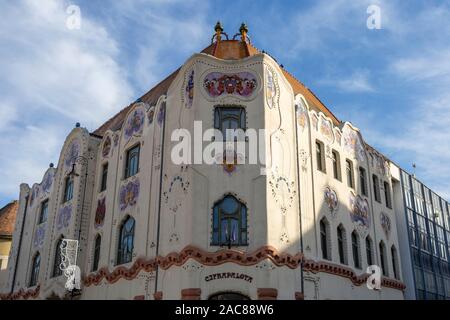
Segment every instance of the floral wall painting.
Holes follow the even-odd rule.
[[[147,116],[149,125],[151,125],[153,123],[155,112],[155,107],[153,107],[155,106],[151,107],[147,113]]]
[[[105,158],[109,156],[111,149],[112,144],[110,136],[107,136],[104,142],[102,150],[102,156]]]
[[[52,170],[53,171],[48,171],[45,175],[43,179],[43,181],[41,185],[42,189],[43,192],[47,194],[50,193],[51,188],[53,183],[54,177],[54,171]]]
[[[363,145],[359,136],[356,130],[352,129],[349,125],[345,125],[343,132],[344,148],[347,152],[353,155],[353,156],[361,161],[365,161],[365,151]]]
[[[113,141],[114,139],[114,147],[117,147],[118,145],[119,139],[119,135],[120,134],[116,133],[114,135]]]
[[[276,105],[277,86],[276,79],[274,73],[272,69],[266,66],[265,70],[266,78],[266,86],[265,90],[266,100],[268,104],[269,108],[274,108]]]
[[[335,131],[336,142],[340,145],[341,145],[341,140],[342,136],[339,130],[337,128]]]
[[[331,213],[332,217],[335,217],[338,207],[339,204],[337,195],[335,191],[328,186],[327,186],[324,191],[324,199],[327,206]]]
[[[61,207],[58,213],[57,218],[57,230],[59,230],[63,228],[67,228],[69,225],[71,217],[72,211],[72,207],[71,205],[67,205],[62,207]]]
[[[37,226],[35,231],[33,240],[33,244],[35,248],[39,248],[43,245],[45,238],[46,227],[46,223],[44,223]]]
[[[191,70],[188,77],[187,82],[185,89],[185,98],[184,96],[185,103],[185,107],[187,108],[191,108],[193,103],[194,93],[194,70]]]
[[[119,193],[119,202],[120,210],[123,211],[127,208],[129,207],[133,207],[137,202],[139,195],[140,188],[140,184],[139,179],[135,179],[129,181],[123,185],[121,187]]]
[[[189,188],[190,182],[188,181],[180,175],[175,175],[172,179],[167,190],[163,194],[165,202],[166,204],[167,202],[168,204],[170,195],[177,189],[177,191],[181,191],[185,194],[187,193]]]
[[[34,202],[35,199],[39,197],[40,190],[40,186],[38,184],[34,184],[32,188],[30,197],[30,201],[29,203],[30,207],[33,206]]]
[[[163,124],[165,116],[166,102],[163,102],[160,107],[157,117],[157,121],[160,126]]]
[[[297,123],[301,129],[302,130],[307,127],[308,123],[308,112],[302,101],[299,101],[298,105],[297,103],[296,106],[296,113]]]
[[[382,212],[380,214],[380,223],[383,230],[387,238],[389,238],[390,233],[391,229],[391,222],[390,218],[386,213]]]
[[[318,130],[318,118],[314,113],[311,118],[312,123],[312,127],[316,130]]]
[[[70,169],[72,166],[76,161],[79,155],[80,149],[80,145],[77,139],[76,139],[72,141],[67,150],[65,157],[64,163],[65,169]]]
[[[142,132],[145,116],[144,109],[141,107],[137,107],[128,117],[125,127],[124,131],[125,135],[125,140],[127,141],[133,136],[142,134]]]
[[[356,195],[352,192],[350,192],[349,200],[350,206],[350,217],[355,226],[359,232],[363,234],[368,231],[369,226],[370,228],[369,210],[369,206],[367,200],[362,198],[358,195]]]
[[[256,76],[249,72],[243,72],[232,74],[226,74],[219,72],[212,72],[207,74],[203,81],[203,86],[206,91],[211,98],[214,98],[226,95],[233,95],[247,98],[253,95],[256,90],[257,86],[257,80]]]
[[[333,128],[332,123],[328,120],[322,118],[320,124],[320,131],[323,136],[329,145],[330,144],[334,142]]]
[[[97,207],[96,211],[94,224],[95,228],[99,228],[99,227],[103,226],[106,210],[106,202],[105,204],[106,197],[103,198],[98,200]]]

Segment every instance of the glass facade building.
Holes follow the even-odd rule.
[[[415,298],[420,300],[439,299],[450,299],[450,264],[448,259],[450,248],[450,206],[448,202],[428,188],[413,176],[402,170],[401,171],[401,180],[403,199],[405,211],[411,261],[411,265],[415,289],[414,287]]]

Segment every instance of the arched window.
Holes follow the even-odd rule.
[[[371,236],[367,236],[365,240],[366,248],[366,252],[367,262],[368,266],[373,265],[373,256],[372,241],[370,237]]]
[[[395,279],[399,279],[399,270],[398,261],[397,250],[393,244],[391,248],[392,263],[394,275]]]
[[[339,258],[340,263],[345,264],[347,264],[346,249],[346,237],[345,230],[342,224],[340,224],[337,229],[338,248]]]
[[[130,262],[132,259],[133,250],[134,246],[134,242],[135,220],[129,216],[123,223],[120,228],[119,241],[117,257],[117,264],[122,264]]]
[[[52,277],[56,277],[62,275],[62,270],[60,267],[62,261],[61,254],[61,245],[64,237],[62,236],[60,236],[60,237],[56,244],[54,258],[54,262],[53,266]]]
[[[229,129],[234,130],[241,129],[245,131],[246,127],[246,113],[244,107],[228,106],[219,106],[214,108],[214,128],[222,132],[223,140],[226,140],[227,136],[226,130]]]
[[[379,245],[380,257],[381,266],[382,272],[384,276],[388,276],[388,273],[386,261],[386,249],[385,245],[383,241],[380,241]]]
[[[101,242],[101,238],[100,234],[97,234],[94,244],[94,254],[93,258],[92,271],[96,271],[98,268],[100,256]]]
[[[37,283],[39,274],[40,266],[40,256],[39,252],[37,252],[34,257],[33,259],[31,272],[29,284],[29,287],[35,286]]]
[[[353,259],[355,268],[361,269],[360,252],[359,238],[356,232],[357,231],[353,231],[351,235],[352,243],[352,247]]]
[[[232,195],[227,195],[220,201],[215,204],[213,210],[212,242],[212,245],[228,245],[243,246],[248,244],[247,239],[247,207]]]
[[[320,239],[323,259],[330,260],[331,260],[331,249],[328,244],[329,244],[329,226],[328,222],[324,217],[320,222]]]

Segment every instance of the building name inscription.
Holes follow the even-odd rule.
[[[225,279],[238,279],[246,281],[250,283],[252,282],[253,278],[245,274],[232,272],[223,272],[221,273],[217,273],[209,275],[205,277],[205,281],[208,282],[212,280]]]

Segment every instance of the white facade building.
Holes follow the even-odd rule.
[[[366,144],[360,131],[350,123],[339,121],[312,92],[285,70],[270,56],[255,49],[248,41],[245,28],[241,29],[241,40],[224,40],[219,25],[213,43],[203,51],[190,57],[181,68],[92,133],[78,126],[67,136],[56,168],[50,166],[39,185],[21,185],[19,206],[8,268],[8,282],[2,289],[2,298],[31,298],[42,299],[68,296],[64,287],[66,279],[60,270],[59,243],[64,238],[79,240],[78,264],[82,274],[81,299],[215,299],[238,298],[261,299],[403,299],[404,286],[402,279],[393,188],[400,178],[391,174],[390,163],[384,156]],[[207,164],[194,158],[212,142],[196,140],[194,122],[201,121],[203,130],[232,128],[265,130],[260,161],[250,165],[253,137],[245,139],[245,151],[232,152],[233,163]],[[383,271],[380,290],[369,290],[366,283],[368,265],[379,265]],[[173,153],[181,143],[192,144],[191,163],[175,165]],[[178,129],[186,129],[193,139],[172,141],[172,134]]]

